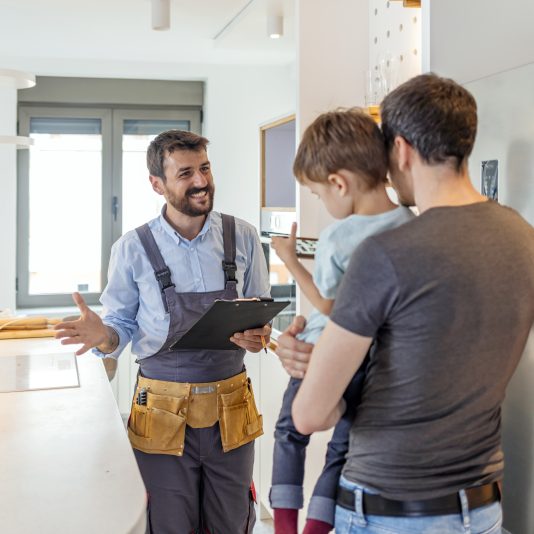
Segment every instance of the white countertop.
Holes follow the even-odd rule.
[[[77,359],[81,387],[8,393],[0,393],[0,531],[11,534],[145,534],[146,492],[101,360],[87,353]],[[0,357],[18,354],[42,354],[73,351],[53,339],[0,340]]]

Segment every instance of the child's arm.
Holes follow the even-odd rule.
[[[291,273],[304,294],[315,308],[325,315],[329,315],[333,307],[334,300],[322,297],[313,280],[312,274],[303,266],[297,257],[296,252],[296,236],[297,224],[293,222],[290,237],[272,237],[272,247]]]

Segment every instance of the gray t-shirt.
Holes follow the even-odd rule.
[[[351,432],[349,452],[343,475],[391,499],[424,499],[452,493],[459,489],[500,479],[503,471],[503,453],[501,447],[501,406],[507,385],[518,363],[534,320],[534,229],[514,211],[493,202],[483,202],[466,206],[432,208],[405,225],[365,240],[355,252],[339,289],[331,319],[338,325],[354,333],[376,339],[368,368],[363,394]]]

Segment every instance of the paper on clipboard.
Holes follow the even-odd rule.
[[[171,345],[171,350],[180,349],[236,350],[237,346],[230,341],[230,337],[235,333],[255,328],[259,328],[267,324],[291,302],[287,301],[274,301],[270,299],[237,299],[235,300],[216,300],[201,318],[180,338]]]

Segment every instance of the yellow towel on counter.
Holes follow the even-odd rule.
[[[51,327],[61,321],[58,319],[52,319],[45,317],[6,317],[0,319],[0,339],[13,339],[26,338],[49,337],[53,337],[55,332]]]
[[[50,337],[54,337],[56,331],[52,329],[37,329],[35,330],[0,330],[0,340],[11,339],[37,338]]]

